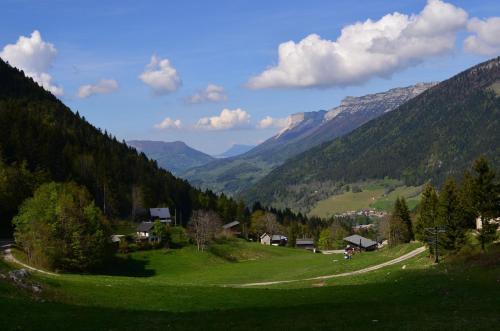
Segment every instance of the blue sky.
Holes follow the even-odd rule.
[[[79,112],[95,125],[107,130],[121,139],[181,140],[207,153],[218,154],[234,143],[255,144],[272,136],[285,124],[284,119],[292,113],[333,108],[347,95],[361,95],[424,81],[439,81],[500,53],[500,37],[496,33],[500,21],[489,19],[500,16],[500,4],[496,1],[449,1],[444,5],[452,5],[440,21],[427,20],[442,40],[429,35],[419,40],[430,45],[413,49],[415,41],[399,40],[392,46],[385,43],[380,62],[367,60],[366,52],[358,55],[356,43],[364,38],[369,24],[365,24],[359,32],[349,35],[349,41],[334,44],[344,28],[369,19],[376,23],[385,15],[397,12],[415,17],[400,18],[392,15],[387,21],[403,25],[419,17],[426,17],[422,10],[431,4],[424,1],[110,1],[86,1],[79,4],[73,1],[18,1],[2,0],[0,14],[0,51],[14,63],[21,54],[15,48],[5,49],[7,45],[16,45],[20,36],[30,37],[34,31],[39,31],[42,43],[51,44],[56,51],[41,50],[39,57],[19,59],[19,66],[32,66],[32,71],[49,73],[53,85],[64,89],[60,98],[75,111]],[[201,99],[197,104],[186,101],[210,84],[220,86],[224,92],[215,96],[216,103]],[[167,60],[166,68],[175,70],[175,82],[156,76],[141,80],[139,76],[147,71],[154,72],[161,68],[160,60]],[[295,43],[289,48],[298,58],[279,61],[279,45],[291,40]],[[102,79],[109,81],[89,88],[87,94],[78,93],[81,86],[97,84]],[[272,118],[267,128],[258,128],[260,121],[268,116]],[[464,40],[472,36],[477,39],[468,48],[464,46]],[[212,117],[220,116],[224,108],[231,122]],[[153,55],[157,57],[157,63],[147,69]],[[298,45],[311,45],[304,54]],[[32,64],[45,56],[48,60],[38,65]],[[347,53],[347,58],[339,61],[337,55]],[[379,39],[374,39],[378,50],[382,44]],[[453,39],[452,47],[442,45]],[[318,39],[308,38],[311,34],[320,35]],[[251,77],[259,77],[252,86]],[[420,29],[429,28],[417,22]],[[169,82],[175,86],[169,88],[164,84]],[[160,70],[157,75],[168,74]]]

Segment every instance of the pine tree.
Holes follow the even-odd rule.
[[[442,237],[442,244],[444,248],[451,251],[455,251],[461,248],[465,243],[466,226],[465,218],[465,214],[460,201],[458,189],[454,179],[448,176],[439,195],[438,216],[438,225],[445,226],[446,230]]]
[[[413,233],[411,220],[408,207],[404,198],[397,197],[392,214],[390,220],[390,232],[389,245],[394,246],[402,243],[406,243],[411,241],[413,237]]]
[[[484,157],[480,157],[475,163],[473,168],[475,173],[475,176],[473,181],[472,196],[471,198],[473,207],[481,221],[482,225],[479,231],[479,239],[481,243],[481,248],[484,250],[487,243],[494,241],[496,237],[497,224],[490,221],[500,216],[500,189],[499,184],[495,182],[495,172],[490,169],[488,162]]]
[[[419,216],[417,220],[416,229],[415,235],[418,240],[425,240],[425,228],[433,227],[436,226],[438,209],[438,197],[437,193],[435,189],[431,184],[427,184],[423,190],[419,208]]]

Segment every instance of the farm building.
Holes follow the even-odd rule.
[[[345,238],[344,237],[344,241],[348,242],[351,245],[360,249],[370,251],[368,250],[373,250],[377,249],[378,245],[378,243],[370,239],[355,234]]]
[[[294,245],[298,248],[301,248],[310,250],[314,250],[315,246],[314,245],[314,240],[312,239],[302,238],[304,239],[296,239],[296,245]]]
[[[150,208],[149,211],[150,217],[150,221],[160,220],[160,222],[165,223],[170,223],[171,221],[171,216],[169,208]]]
[[[223,231],[228,232],[236,236],[241,234],[240,226],[240,222],[238,221],[234,221],[223,225],[222,227]]]
[[[287,241],[287,237],[283,235],[279,234],[276,234],[272,235],[272,239],[269,234],[265,233],[260,237],[260,240],[261,244],[265,245],[269,245],[280,246],[286,245]]]
[[[152,241],[154,240],[154,236],[152,235],[152,231],[154,226],[154,222],[141,222],[138,226],[136,230],[136,235],[138,240],[145,241]]]

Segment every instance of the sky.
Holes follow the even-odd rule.
[[[180,140],[208,154],[219,154],[234,144],[257,144],[267,139],[287,125],[287,117],[294,113],[334,108],[347,96],[358,96],[422,82],[444,80],[471,66],[500,54],[500,3],[496,1],[412,1],[351,0],[269,1],[242,0],[222,1],[94,1],[0,0],[0,57],[19,68],[96,126],[106,130],[121,140],[141,139],[171,141]]]

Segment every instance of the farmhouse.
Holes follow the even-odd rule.
[[[157,220],[160,220],[160,222],[165,223],[171,223],[171,216],[169,208],[151,208],[149,209],[150,217],[150,221],[153,222]]]
[[[272,239],[269,234],[265,233],[260,237],[260,240],[261,244],[265,245],[269,245],[280,246],[286,245],[287,241],[287,237],[283,235],[279,234],[272,235]]]
[[[374,241],[370,239],[355,234],[348,237],[344,238],[344,241],[348,242],[351,245],[367,251],[373,250],[377,249],[378,245],[377,242]]]
[[[314,250],[315,246],[314,245],[314,240],[312,239],[302,238],[304,239],[296,239],[296,247],[310,250]]]

